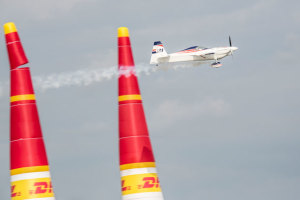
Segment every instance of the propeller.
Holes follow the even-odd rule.
[[[232,43],[230,35],[229,37],[229,43],[230,47],[232,47]],[[230,53],[232,57],[233,60],[233,53],[232,49],[230,49]]]

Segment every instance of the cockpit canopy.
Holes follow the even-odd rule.
[[[187,48],[181,51],[192,50],[204,50],[209,48],[198,46],[193,46],[188,48]]]

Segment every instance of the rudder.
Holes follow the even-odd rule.
[[[162,43],[160,42],[162,41],[155,41],[154,44],[152,51],[152,55],[151,57],[150,64],[157,64],[159,63],[158,59],[161,57],[167,57],[168,55]]]

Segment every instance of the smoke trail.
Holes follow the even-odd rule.
[[[36,89],[44,91],[48,89],[55,88],[59,88],[67,86],[86,86],[96,82],[100,82],[105,80],[109,80],[118,76],[118,71],[116,66],[103,69],[89,69],[79,70],[72,72],[65,72],[57,74],[53,74],[44,76],[37,76],[33,77],[34,84]],[[157,70],[153,66],[141,64],[136,66],[136,75],[144,74],[148,75]]]
[[[40,91],[47,91],[45,90],[71,86],[87,86],[93,83],[99,82],[107,80],[111,80],[113,78],[117,78],[118,74],[117,65],[112,67],[102,69],[88,68],[82,70],[78,70],[73,72],[66,72],[54,74],[46,75],[34,76],[33,79],[34,84],[34,88]],[[185,63],[173,64],[175,63],[160,64],[159,66],[155,66],[147,64],[137,64],[135,71],[137,76],[140,76],[142,74],[149,75],[152,73],[162,70],[166,71],[169,70],[176,70],[188,68],[197,67],[203,64],[208,64],[201,62],[202,63],[196,62],[192,63],[189,62]],[[5,82],[0,82],[0,99],[8,95],[9,82],[7,81]]]
[[[93,83],[109,80],[113,79],[118,77],[118,73],[117,66],[101,69],[88,68],[71,72],[66,72],[54,74],[46,75],[34,76],[33,79],[35,89],[42,91],[47,91],[45,90],[71,86],[87,86]],[[198,63],[194,62],[193,64],[189,63],[171,64],[170,63],[157,66],[146,64],[137,64],[135,71],[137,76],[144,74],[149,75],[160,70],[175,70],[194,67],[198,67],[204,63]],[[0,98],[1,98],[8,93],[8,82],[0,82]]]
[[[92,69],[78,70],[74,72],[65,72],[57,74],[52,74],[44,76],[37,76],[33,77],[34,84],[36,88],[41,90],[44,91],[48,89],[55,88],[60,88],[66,86],[85,86],[89,85],[94,82],[99,82],[104,80],[108,80],[115,76],[116,74],[116,70],[113,66],[109,68],[105,69]]]

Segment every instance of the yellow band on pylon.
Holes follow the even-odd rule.
[[[43,165],[45,166],[41,166],[27,167],[19,168],[11,170],[10,169],[10,174],[13,175],[21,174],[25,173],[38,172],[49,171],[49,166],[47,165]]]
[[[122,188],[122,195],[126,195],[139,193],[152,192],[161,192],[160,184],[159,181],[158,177],[156,173],[148,173],[146,174],[142,174],[132,175],[126,176],[121,178]]]
[[[129,37],[129,32],[127,27],[122,27],[118,28],[118,37]]]
[[[123,96],[119,96],[119,101],[134,100],[142,100],[141,95],[121,95]]]
[[[120,165],[120,169],[121,171],[129,169],[139,168],[143,168],[156,167],[155,162],[144,162],[140,163],[135,163]]]
[[[25,95],[21,95],[11,96],[10,101],[12,102],[24,100],[35,100],[35,95],[33,94],[27,94]]]
[[[34,199],[53,199],[54,195],[51,182],[51,178],[49,177],[45,177],[47,178],[37,178],[21,180],[13,182],[11,182],[11,200],[15,200]]]
[[[4,30],[5,34],[8,34],[12,32],[17,32],[17,30],[15,24],[13,22],[9,22],[5,24],[4,25]]]

